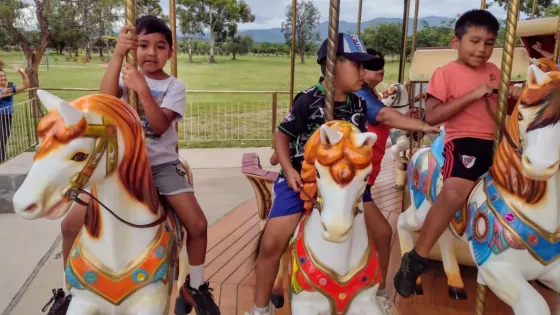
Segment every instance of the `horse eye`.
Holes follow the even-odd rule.
[[[370,174],[368,174],[369,175],[366,175],[364,180],[366,183],[369,178]]]
[[[521,121],[523,120],[523,115],[522,117],[521,113],[518,113],[518,120]]]
[[[88,154],[82,152],[79,152],[75,153],[71,159],[71,160],[79,162],[85,161],[88,156]]]
[[[316,172],[316,178],[319,179],[320,179],[320,175],[317,169]]]

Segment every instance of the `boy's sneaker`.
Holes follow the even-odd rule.
[[[213,288],[210,287],[208,282],[206,282],[197,289],[190,287],[190,275],[188,275],[181,289],[180,295],[186,302],[192,305],[195,309],[197,315],[219,315],[221,314],[212,294]]]
[[[380,309],[381,309],[383,315],[394,315],[392,311],[392,303],[389,299],[387,292],[384,290],[379,290],[377,293],[376,300]]]
[[[417,279],[422,274],[428,272],[427,259],[420,256],[413,249],[412,251],[404,254],[402,260],[401,265],[395,276],[394,281],[394,285],[397,292],[402,296],[406,298],[413,294],[416,284]]]
[[[52,304],[47,314],[50,315],[65,315],[69,306],[72,296],[70,295],[66,295],[63,289],[59,288],[60,289],[52,289],[53,295],[44,307],[43,306],[42,313],[46,312],[50,305]]]

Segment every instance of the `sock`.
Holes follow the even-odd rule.
[[[253,312],[257,313],[258,314],[264,314],[268,312],[269,312],[270,308],[270,302],[267,306],[260,308],[262,307],[258,307],[255,305],[253,305]]]
[[[190,279],[190,284],[189,282],[190,287],[195,289],[199,289],[200,286],[204,284],[204,264],[197,266],[193,266],[189,265]]]
[[[427,264],[428,260],[425,258],[421,256],[413,249],[409,254],[409,256],[413,261],[421,263],[425,265]]]

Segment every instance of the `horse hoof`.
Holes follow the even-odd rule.
[[[467,300],[467,296],[465,291],[464,288],[458,288],[450,286],[448,288],[448,293],[450,298],[456,300]]]
[[[417,284],[414,289],[414,290],[413,294],[416,295],[423,295],[423,288],[421,284]]]
[[[273,292],[270,299],[275,308],[277,308],[278,309],[283,307],[284,303],[284,296],[282,295],[274,294]]]
[[[538,280],[535,280],[535,283],[540,286],[546,289],[551,290],[552,290],[551,288],[545,285],[545,284]]]
[[[192,311],[193,307],[182,298],[179,295],[176,300],[174,310],[174,314],[177,315],[186,315],[190,313]]]

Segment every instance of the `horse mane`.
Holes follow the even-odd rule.
[[[545,196],[547,184],[546,181],[535,181],[523,175],[523,170],[521,162],[521,154],[515,150],[504,138],[500,143],[494,157],[493,163],[490,172],[496,183],[509,192],[523,199],[529,204],[533,204],[537,203]],[[521,147],[519,131],[519,106],[524,97],[531,98],[531,94],[525,92],[518,101],[513,111],[506,128],[514,143],[517,147]],[[539,100],[538,99],[526,99],[527,104],[531,104]]]
[[[372,147],[357,147],[351,135],[358,130],[355,126],[348,122],[344,121],[331,121],[326,123],[327,126],[334,127],[343,134],[343,138],[335,145],[328,144],[322,145],[320,137],[320,130],[315,131],[305,146],[304,160],[302,166],[301,176],[305,193],[301,192],[300,196],[304,203],[304,208],[308,211],[313,208],[313,202],[304,194],[306,193],[314,199],[317,197],[318,191],[316,180],[317,171],[315,165],[316,160],[322,165],[329,167],[330,173],[335,182],[341,185],[346,185],[350,183],[354,177],[357,170],[364,169],[370,165],[373,152]]]
[[[97,94],[80,97],[69,104],[84,112],[92,112],[109,119],[116,125],[125,144],[125,150],[118,168],[118,175],[122,184],[133,198],[146,205],[151,213],[157,214],[159,209],[159,199],[153,183],[150,163],[148,159],[144,135],[138,115],[127,103],[113,96],[105,94]],[[84,118],[74,126],[66,127],[58,111],[52,111],[38,124],[38,135],[43,140],[35,157],[43,157],[56,147],[83,136],[87,128],[87,122]],[[99,224],[87,224],[89,235],[98,235]],[[100,215],[93,212],[90,218],[94,221]],[[100,211],[98,207],[93,206],[92,212]]]

